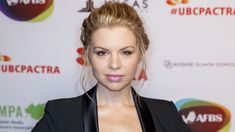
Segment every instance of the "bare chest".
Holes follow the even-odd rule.
[[[98,113],[99,131],[102,132],[142,132],[142,130],[138,115],[136,110],[134,106],[133,108],[126,108],[122,109],[112,108],[98,108]]]

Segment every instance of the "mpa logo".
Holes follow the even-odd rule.
[[[212,132],[218,131],[223,132],[227,132],[229,129],[231,125],[230,121],[231,119],[231,115],[228,109],[221,105],[205,101],[192,99],[184,99],[177,102],[176,103],[178,110],[179,108],[179,113],[180,113],[183,119],[189,126],[193,131],[197,131],[199,132],[203,131]]]
[[[1,118],[0,125],[1,126],[0,128],[1,132],[7,132],[12,131],[10,132],[23,131],[30,131],[33,127],[31,123],[33,120],[36,121],[40,120],[44,114],[45,104],[31,104],[27,106],[15,105],[0,105],[0,120]]]
[[[34,105],[35,104],[30,104],[26,109],[25,107],[25,111],[28,115],[29,114],[32,119],[39,120],[43,117],[44,113],[45,105],[43,102],[42,104],[38,104]]]
[[[0,54],[0,61],[2,61],[6,62],[11,61],[11,57],[8,57],[10,56]]]
[[[53,0],[1,0],[0,3],[0,9],[5,15],[14,20],[20,21],[24,21],[37,22],[41,21],[49,17],[51,14],[53,10]]]
[[[189,0],[168,0],[165,2],[169,5],[174,6],[178,4],[185,4],[189,3]]]
[[[44,102],[43,104],[35,104],[37,105],[31,104],[25,108],[21,107],[23,106],[6,105],[0,105],[0,117],[3,118],[7,119],[8,118],[20,119],[25,118],[30,116],[33,119],[37,120],[41,119],[44,113],[45,106]]]

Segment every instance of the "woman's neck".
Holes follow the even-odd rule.
[[[100,86],[98,83],[97,90],[97,102],[98,106],[109,106],[113,107],[126,106],[133,106],[134,104],[134,102],[132,96],[131,86],[128,86],[122,89],[117,91],[113,91],[107,88],[106,88],[100,84]]]

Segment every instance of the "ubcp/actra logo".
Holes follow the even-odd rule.
[[[0,3],[0,11],[4,14],[10,18],[14,20],[20,21],[24,21],[37,22],[44,20],[50,16],[53,10],[53,0],[1,0]]]
[[[11,60],[11,57],[6,55],[2,55],[0,52],[0,61],[4,61],[7,62]]]
[[[9,56],[8,55],[4,55],[0,53],[0,62],[5,62],[2,64],[0,63],[0,73],[19,73],[36,74],[60,74],[60,70],[61,71],[59,66],[43,65],[30,65],[20,64],[16,64],[8,63],[12,61],[12,58]],[[1,113],[1,109],[0,111]],[[7,64],[4,64],[5,63]]]
[[[228,109],[221,105],[214,103],[211,102],[194,99],[183,99],[181,100],[176,102],[177,107],[183,119],[193,131],[198,132],[218,132],[216,131],[224,132],[228,132],[231,125],[231,114]]]
[[[185,4],[189,3],[189,0],[168,0],[166,1],[168,5],[174,6],[178,4]]]

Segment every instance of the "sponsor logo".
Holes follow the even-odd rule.
[[[81,47],[77,49],[78,57],[76,60],[76,61],[79,65],[84,66],[86,65],[86,60],[85,62],[84,56],[85,52],[83,47]],[[146,72],[144,69],[140,69],[136,74],[136,76],[132,78],[134,79],[132,80],[137,80],[135,81],[140,80],[148,80]]]
[[[85,48],[79,48],[78,47],[77,52],[79,56],[76,60],[78,64],[83,65],[85,65],[84,52],[85,54],[84,49]]]
[[[185,4],[189,3],[189,0],[168,0],[165,2],[169,5],[174,6],[178,4]]]
[[[190,3],[189,0],[166,0],[167,5],[171,6],[170,13],[171,15],[186,16],[234,16],[235,14],[235,8],[233,7],[227,6],[229,7],[221,6],[210,7],[206,6],[194,6],[186,7],[186,5]],[[183,4],[185,6],[177,6]],[[200,2],[200,4],[203,4],[203,2]]]
[[[0,105],[0,117],[13,118],[23,118],[27,117],[27,113],[32,119],[38,120],[43,116],[44,112],[45,104],[41,104],[33,105],[35,104],[30,104],[30,105],[25,108],[25,109],[20,106],[8,105]]]
[[[42,118],[42,117],[44,113],[45,104],[41,104],[33,105],[35,104],[30,104],[30,105],[25,107],[17,105],[0,105],[0,129],[3,130],[30,130],[34,127],[30,125],[27,125],[28,122],[32,122],[33,120],[37,121]]]
[[[231,125],[230,121],[231,119],[231,115],[228,109],[221,105],[214,103],[211,102],[194,99],[183,99],[181,100],[176,102],[177,107],[183,119],[189,126],[192,130],[193,131],[218,131],[225,132],[229,131],[229,129]]]
[[[41,119],[42,115],[43,117],[45,106],[45,104],[41,104],[33,105],[35,104],[30,104],[25,110],[25,112],[29,114],[30,115],[32,119],[38,120]]]
[[[109,1],[117,2],[121,2],[126,3],[133,7],[137,10],[141,12],[147,11],[148,5],[148,0],[104,0],[103,4],[104,3],[105,3]],[[86,3],[85,7],[83,7],[78,11],[81,12],[89,12],[95,8],[94,6],[95,4],[93,0],[87,0]]]
[[[163,62],[163,66],[168,69],[179,68],[190,68],[188,67],[197,68],[213,68],[211,67],[216,68],[233,68],[231,67],[235,68],[235,62],[185,62],[181,61],[183,62],[177,61],[179,62],[174,62],[170,60],[164,60]]]
[[[60,72],[60,67],[58,66],[42,65],[30,65],[14,64],[0,64],[0,73],[18,73],[35,74],[60,74],[61,70]],[[11,62],[11,57],[6,55],[1,55],[0,53],[0,63],[1,61],[6,62]]]
[[[132,79],[136,81],[144,80],[148,80],[146,72],[144,69],[139,70],[136,74],[136,76]]]
[[[20,73],[37,74],[60,74],[60,70],[59,66],[54,66],[38,65],[34,65],[36,66],[30,65],[6,65],[2,64],[1,66],[0,64],[0,74],[1,72],[4,73]]]
[[[14,20],[20,21],[24,21],[37,22],[44,20],[49,17],[52,13],[53,9],[53,0],[1,0],[0,3],[0,9],[2,12],[4,14],[10,18]]]
[[[94,9],[94,2],[91,0],[87,0],[86,2],[86,6],[84,7],[80,10],[78,11],[81,12],[89,12]]]
[[[11,61],[11,57],[6,55],[2,55],[0,52],[0,61],[5,61],[6,62]]]

